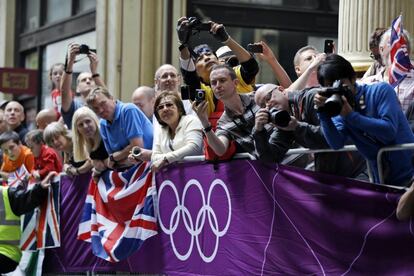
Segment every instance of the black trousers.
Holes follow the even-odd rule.
[[[0,255],[0,273],[6,273],[11,272],[15,270],[18,264],[18,263],[11,259],[1,254]]]

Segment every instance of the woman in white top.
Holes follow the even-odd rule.
[[[158,129],[153,132],[158,134],[154,138],[152,154],[151,159],[153,163],[152,167],[155,172],[162,167],[168,164],[182,159],[186,156],[202,155],[202,147],[203,143],[202,126],[198,118],[193,115],[186,115],[183,104],[177,93],[165,92],[157,96],[154,106],[155,116],[158,122],[159,122]]]

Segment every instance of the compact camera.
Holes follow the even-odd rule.
[[[281,127],[287,127],[291,119],[290,114],[285,110],[277,110],[279,109],[272,107],[269,111],[269,122]]]
[[[194,99],[197,105],[201,103],[201,102],[205,100],[205,91],[202,89],[196,89],[195,98],[196,99]]]
[[[84,44],[81,44],[79,47],[79,54],[89,54],[91,52],[96,52],[96,50],[95,49],[91,49],[88,45]]]
[[[343,105],[343,101],[341,97],[345,96],[349,104],[353,107],[355,106],[355,102],[353,94],[349,87],[342,84],[340,80],[334,82],[333,87],[328,87],[323,91],[317,92],[321,95],[328,98],[325,102],[324,106],[318,108],[318,112],[323,112],[329,116],[329,117],[333,117],[339,115],[342,109]]]
[[[141,148],[137,146],[133,148],[131,152],[131,153],[134,158],[138,158],[141,152]]]

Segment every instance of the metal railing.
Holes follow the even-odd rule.
[[[400,144],[388,147],[384,147],[380,149],[377,155],[377,165],[380,183],[376,184],[381,184],[385,186],[393,188],[402,189],[402,187],[395,186],[389,185],[384,184],[384,179],[383,166],[381,161],[382,159],[382,155],[386,152],[392,151],[409,150],[414,150],[414,143],[407,143],[405,144]],[[285,155],[304,154],[322,153],[337,152],[343,152],[358,151],[355,145],[347,145],[342,148],[337,150],[331,149],[318,149],[300,148],[289,149]],[[233,159],[245,159],[256,160],[255,156],[248,153],[239,153],[234,155]],[[183,159],[184,162],[189,162],[204,161],[206,160],[204,155],[200,156],[188,156]],[[373,177],[372,172],[367,159],[365,159],[367,163],[367,170],[370,182],[373,182]]]

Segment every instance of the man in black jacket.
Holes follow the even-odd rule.
[[[296,92],[287,92],[282,90],[277,86],[273,84],[265,84],[256,91],[255,98],[256,103],[261,107],[256,116],[256,125],[268,121],[269,116],[268,110],[274,107],[280,110],[285,110],[290,113],[291,119],[287,127],[277,127],[281,130],[293,131],[294,141],[301,146],[312,149],[320,149],[329,148],[322,132],[317,114],[317,110],[314,107],[313,99],[317,91],[314,89],[307,89]],[[319,153],[315,154],[315,171],[350,177],[357,177],[365,168],[365,160],[356,152],[338,152],[336,153]],[[270,143],[260,145],[256,145],[257,152],[271,160],[275,157],[273,149],[274,145],[279,142],[276,138],[276,133],[272,133],[270,137]]]

